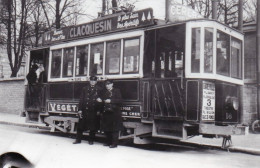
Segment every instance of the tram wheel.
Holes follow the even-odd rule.
[[[260,133],[260,120],[257,120],[253,122],[252,125],[252,129],[253,133]]]

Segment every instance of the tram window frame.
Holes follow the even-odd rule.
[[[230,57],[231,61],[230,72],[232,78],[242,79],[242,41],[232,36],[231,35],[230,46]],[[234,48],[238,50],[239,50],[237,54],[239,54],[237,59],[235,61],[233,56],[233,54],[235,51],[233,50]],[[239,43],[239,48],[234,47],[232,41],[235,41]],[[234,69],[233,69],[234,67],[236,68]],[[233,73],[238,73],[236,74]],[[236,67],[234,66],[236,65]]]
[[[123,39],[123,55],[122,59],[123,63],[122,70],[122,74],[138,74],[140,70],[140,53],[141,41],[140,36],[136,37],[128,38]],[[129,40],[138,40],[138,55],[135,56],[138,56],[137,61],[137,63],[132,66],[136,66],[135,65],[137,66],[137,70],[136,71],[132,70],[134,71],[129,71],[125,72],[125,64],[126,60],[124,59],[128,56],[126,56],[126,41],[128,41]],[[128,57],[133,56],[131,55],[129,56]],[[135,67],[132,68],[135,69]],[[133,62],[134,64],[134,61]]]
[[[92,43],[90,45],[90,61],[89,66],[90,64],[89,70],[89,74],[90,76],[95,75],[103,75],[104,65],[103,67],[104,61],[104,53],[105,43],[103,40],[102,42]],[[96,53],[93,53],[93,49],[92,47],[96,45],[103,45],[100,49],[102,50],[99,54],[101,55],[99,55]],[[93,72],[94,68],[95,62],[98,62],[97,60],[99,56],[99,62],[100,63],[95,63],[99,65],[100,65],[100,72],[102,73],[98,73],[98,67],[99,69],[98,65],[97,68],[95,72]],[[97,54],[98,55],[94,55],[96,54]]]
[[[204,67],[204,73],[208,73],[212,74],[213,72],[213,68],[214,60],[213,62],[214,46],[214,28],[212,27],[205,27],[204,30],[204,64],[203,69]],[[207,36],[208,35],[210,36]]]
[[[76,77],[80,76],[84,76],[88,75],[88,71],[89,65],[88,66],[89,50],[89,44],[85,44],[85,45],[76,46],[76,54],[75,71],[75,75]],[[84,55],[85,56],[80,56],[79,53],[80,55],[79,51],[83,51],[79,48],[81,48],[85,51],[86,51]],[[82,71],[83,71],[83,73],[79,73]],[[83,66],[83,70],[82,68],[81,66]]]
[[[120,74],[121,66],[120,67],[121,61],[121,52],[122,48],[121,46],[122,40],[120,39],[116,39],[118,40],[106,41],[106,45],[105,52],[106,50],[105,58],[106,56],[105,61],[105,74],[108,75],[115,75]],[[114,53],[118,55],[115,58],[115,55],[112,55],[112,57],[110,57],[109,49],[110,43],[116,43],[114,42],[118,42],[118,44],[119,50]],[[112,66],[111,68],[110,60],[111,59],[116,59],[118,62],[116,64],[112,64]],[[115,72],[110,72],[111,70],[115,70],[115,69],[111,69],[117,67]]]
[[[192,33],[191,38],[191,72],[194,73],[198,73],[202,72],[200,70],[201,54],[201,45],[202,37],[201,39],[202,35],[202,27],[193,27],[191,30],[191,35]],[[197,32],[195,37],[194,39],[194,35],[194,34],[193,30],[199,30],[199,34],[197,36]],[[196,41],[194,43],[193,39],[194,40]],[[195,52],[194,54],[194,50],[195,48]],[[198,40],[200,41],[197,41]]]
[[[62,65],[63,49],[56,49],[51,51],[52,53],[51,64],[51,68],[50,77],[54,79],[61,78],[62,66]],[[60,51],[60,55],[59,53],[58,57],[58,59],[54,56],[54,52],[57,52]],[[56,66],[56,62],[59,60],[60,60],[58,66],[57,64],[57,68],[55,68]],[[56,69],[53,69],[53,68],[54,64],[55,66],[54,68]],[[55,60],[53,59],[58,60],[57,61],[55,61],[53,61]],[[54,73],[56,74],[53,74]]]
[[[63,48],[62,61],[63,59],[62,64],[62,78],[64,78],[73,77],[74,75],[74,69],[75,47],[73,46],[74,47]],[[71,62],[71,65],[69,65],[69,62]],[[71,66],[70,70],[69,70],[69,66]],[[70,73],[69,75],[69,71],[72,71]],[[72,52],[72,54],[69,52],[73,51]],[[67,51],[68,49],[68,53],[67,55]],[[72,55],[72,57],[70,56]]]
[[[230,52],[231,36],[228,34],[220,30],[217,30],[217,34],[216,53],[216,72],[218,75],[222,75],[225,76],[230,77],[230,63],[231,65]],[[219,43],[222,42],[223,42],[223,40],[221,41],[221,36],[220,38],[221,33],[224,38],[225,38],[224,40],[226,40],[225,43]],[[223,49],[227,50],[225,51],[221,50]],[[223,58],[224,59],[219,59],[219,58]],[[221,46],[224,45],[226,46]],[[225,56],[226,54],[226,58]],[[224,37],[225,36],[227,37]]]

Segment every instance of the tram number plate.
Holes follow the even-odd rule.
[[[77,112],[78,110],[78,104],[74,103],[69,103],[53,102],[48,102],[48,112]]]
[[[203,81],[203,97],[202,114],[202,120],[210,121],[214,121],[215,119],[215,84],[210,82]]]
[[[140,106],[121,106],[121,112],[123,117],[141,117],[140,112]]]

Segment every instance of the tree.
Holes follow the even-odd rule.
[[[82,0],[76,0],[78,1],[70,0],[48,0],[42,1],[44,0],[38,0],[40,3],[44,12],[44,14],[46,18],[47,24],[50,30],[53,27],[57,29],[61,28],[62,26],[66,26],[77,23],[76,22],[75,19],[77,20],[79,15],[85,15],[82,7],[81,6]],[[50,19],[52,18],[56,18],[54,20]]]
[[[219,0],[218,9],[217,8],[218,14],[218,20],[228,25],[236,27],[237,26],[238,18],[238,0]],[[192,6],[190,7],[197,11],[206,18],[210,18],[212,14],[212,0],[182,0],[183,4],[185,5]],[[256,6],[254,5],[254,1],[257,1],[255,0],[244,0],[243,4],[244,3],[243,7],[246,12],[244,16],[244,21],[247,21],[252,20],[253,13],[255,13],[255,10],[252,10],[252,7]]]
[[[5,0],[5,1],[3,9],[2,22],[5,26],[5,30],[4,30],[6,34],[5,39],[9,63],[12,73],[11,72],[11,77],[16,77],[21,65],[22,60],[25,55],[26,41],[26,35],[28,28],[28,24],[27,22],[28,16],[32,9],[32,1],[34,0]]]

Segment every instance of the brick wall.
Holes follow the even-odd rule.
[[[0,113],[5,113],[20,114],[24,107],[24,97],[25,91],[24,83],[24,79],[11,79],[9,80],[0,80],[0,99],[1,97],[0,104]]]

